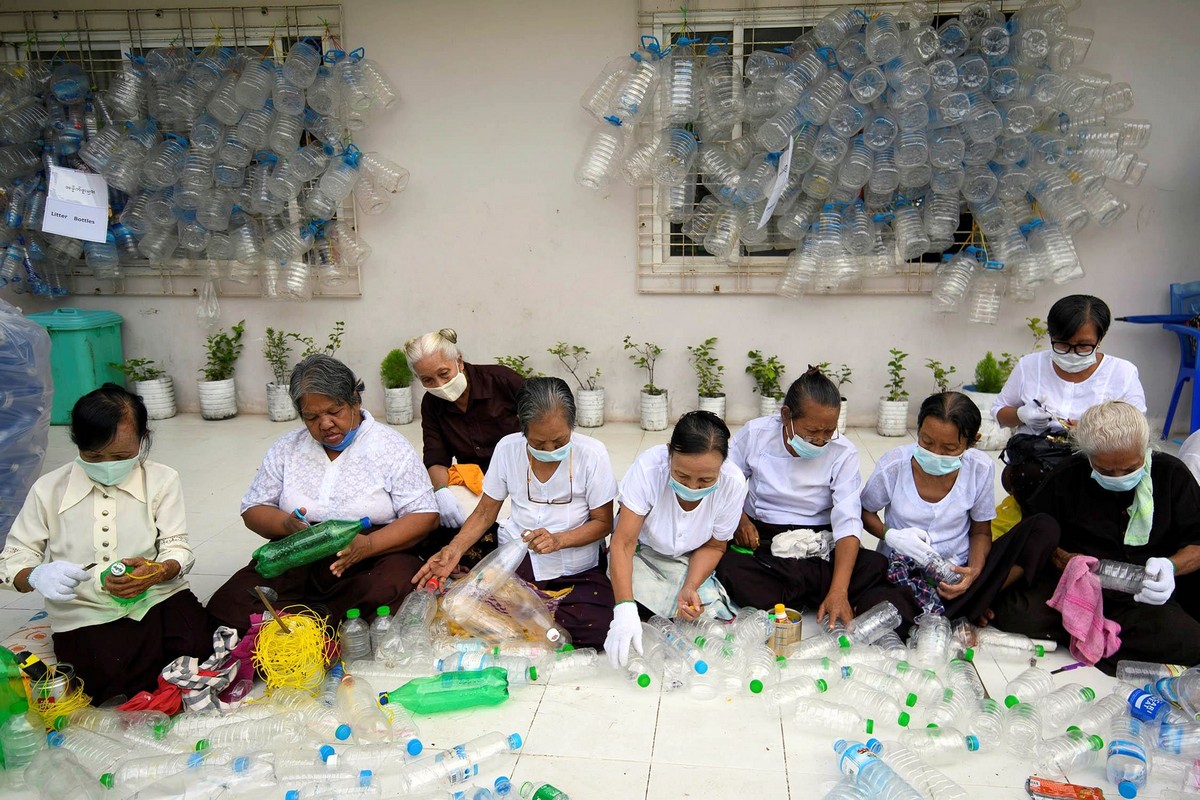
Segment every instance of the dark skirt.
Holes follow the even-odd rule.
[[[159,675],[166,665],[181,656],[208,657],[213,653],[212,628],[203,607],[191,590],[183,590],[155,605],[138,621],[127,618],[53,634],[54,651],[58,661],[72,664],[85,692],[91,696],[94,706],[119,696],[130,697],[141,691],[151,691],[157,688]]]
[[[571,635],[575,648],[591,647],[601,649],[613,617],[614,596],[607,572],[607,560],[602,548],[597,566],[579,573],[550,580],[538,581],[534,578],[531,561],[528,555],[517,570],[518,576],[545,592],[554,592],[568,589],[572,590],[559,601],[555,618]]]
[[[982,571],[965,593],[945,604],[945,617],[950,618],[965,618],[973,622],[991,610],[1013,566],[1020,566],[1024,575],[1016,585],[1031,587],[1046,568],[1059,542],[1060,532],[1058,523],[1049,515],[1038,514],[1026,518],[993,542]]]
[[[735,602],[740,605],[769,610],[778,602],[797,610],[818,608],[830,590],[833,574],[833,563],[816,557],[803,559],[778,557],[771,553],[771,541],[775,535],[796,527],[785,525],[777,525],[751,520],[759,532],[760,541],[752,556],[728,548],[717,567],[716,575]],[[873,551],[861,548],[857,554],[848,589],[848,598],[856,614],[860,613],[883,601],[891,602],[898,610],[903,621],[899,631],[904,636],[920,609],[909,589],[891,584],[887,578],[887,559]],[[831,530],[830,526],[814,526],[814,530]]]

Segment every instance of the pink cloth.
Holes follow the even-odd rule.
[[[1048,606],[1061,612],[1064,629],[1072,636],[1068,651],[1079,661],[1092,666],[1102,658],[1114,654],[1120,646],[1120,625],[1104,618],[1102,592],[1099,578],[1091,569],[1098,561],[1095,557],[1077,556],[1069,561],[1051,599],[1046,602]]]

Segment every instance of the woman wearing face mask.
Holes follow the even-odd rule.
[[[424,464],[434,487],[442,528],[430,541],[430,545],[444,545],[464,523],[467,515],[452,493],[445,491],[449,484],[449,470],[454,463],[478,465],[483,472],[487,472],[496,446],[503,437],[519,431],[515,399],[525,380],[507,366],[467,364],[458,348],[456,331],[447,328],[410,339],[403,345],[409,364],[426,392],[421,404]],[[488,533],[482,540],[483,547],[477,547],[476,557],[495,547],[494,533]]]
[[[1050,309],[1047,321],[1051,349],[1031,353],[1021,358],[1012,372],[992,409],[992,413],[1000,425],[1016,429],[1014,433],[1039,435],[1063,429],[1063,424],[1072,425],[1087,408],[1106,400],[1123,400],[1145,413],[1145,398],[1136,367],[1132,363],[1097,350],[1111,323],[1111,312],[1102,299],[1087,295],[1071,295],[1058,300]]]
[[[1053,559],[1054,568],[1027,590],[1005,592],[996,603],[995,622],[1000,627],[1038,637],[1069,641],[1058,612],[1044,604],[1054,593],[1062,569],[1077,555],[1144,565],[1147,577],[1134,594],[1112,591],[1103,592],[1103,616],[1120,625],[1121,649],[1097,665],[1111,674],[1117,660],[1125,659],[1189,665],[1200,663],[1200,502],[1200,487],[1179,458],[1149,449],[1149,426],[1143,413],[1128,403],[1108,400],[1082,413],[1072,437],[1078,452],[1051,474],[1030,501],[1031,508],[1055,519],[1061,527],[1061,538]]]
[[[241,516],[247,528],[267,540],[280,539],[320,521],[369,518],[372,525],[335,556],[292,569],[271,580],[258,575],[252,563],[236,572],[213,596],[207,607],[214,620],[245,633],[252,615],[265,610],[253,591],[256,586],[268,586],[278,594],[279,607],[297,603],[323,605],[336,620],[351,608],[360,608],[368,619],[381,604],[395,608],[412,589],[411,580],[423,563],[410,551],[437,527],[436,506],[429,480],[412,445],[397,431],[377,423],[361,405],[362,383],[344,363],[320,353],[303,359],[292,371],[288,389],[305,427],[284,435],[271,446],[241,503]]]
[[[43,594],[58,661],[71,663],[95,702],[155,688],[161,668],[179,656],[205,657],[212,652],[212,637],[206,613],[182,576],[195,561],[188,541],[182,488],[177,471],[146,458],[150,442],[147,411],[142,399],[113,384],[108,384],[79,398],[71,413],[70,436],[80,453],[74,461],[41,477],[33,487],[11,529],[0,559],[0,587]],[[124,575],[113,575],[108,568],[123,564]]]
[[[692,620],[706,612],[723,619],[732,617],[729,599],[713,572],[737,530],[747,492],[746,481],[740,469],[728,459],[730,432],[722,420],[709,411],[694,411],[682,416],[674,427],[669,444],[652,447],[639,455],[620,483],[620,511],[610,546],[610,573],[616,605],[604,647],[614,666],[626,664],[630,647],[642,653],[640,617],[655,614]]]
[[[751,420],[731,440],[730,459],[747,478],[749,491],[734,544],[721,559],[716,575],[739,605],[769,609],[779,602],[794,608],[811,607],[830,625],[849,622],[855,614],[885,600],[894,603],[908,626],[919,610],[910,591],[887,581],[887,560],[873,551],[860,551],[862,523],[860,463],[853,442],[836,432],[841,400],[837,386],[817,369],[812,367],[788,388],[780,415]],[[789,552],[784,538],[773,546],[775,536],[797,529],[833,532],[834,551],[808,557]]]
[[[878,551],[890,560],[889,578],[912,589],[924,611],[965,618],[985,624],[991,615],[991,603],[999,592],[1019,581],[1031,586],[1049,561],[1058,540],[1057,526],[1043,515],[1032,515],[993,543],[989,523],[995,517],[994,464],[986,454],[971,447],[979,437],[981,414],[973,402],[960,392],[946,392],[930,396],[920,405],[916,443],[895,448],[881,456],[861,495],[864,529],[884,541]],[[938,555],[961,577],[956,583],[941,581],[933,588],[925,581],[924,568]]]
[[[464,553],[495,523],[504,499],[511,498],[511,515],[499,528],[499,545],[519,539],[527,542],[530,552],[516,574],[545,591],[569,590],[557,607],[556,619],[567,629],[577,647],[600,647],[612,615],[613,597],[600,542],[611,532],[617,486],[607,450],[597,439],[575,432],[575,402],[569,386],[559,378],[531,378],[517,395],[517,413],[522,432],[503,437],[495,449],[480,503],[451,542],[427,562],[413,580],[419,586],[431,578],[445,579],[458,564]]]

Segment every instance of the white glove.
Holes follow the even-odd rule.
[[[626,665],[631,645],[639,654],[643,654],[642,635],[642,628],[636,604],[632,602],[623,602],[615,605],[613,619],[604,645],[604,649],[613,668],[617,669]]]
[[[62,602],[74,601],[78,598],[73,589],[81,582],[90,579],[91,575],[79,565],[65,561],[52,561],[34,568],[28,577],[28,582],[32,588],[39,592],[47,599]]]
[[[930,537],[927,532],[918,528],[902,528],[898,529],[890,529],[885,533],[884,542],[894,550],[916,562],[920,566],[924,566],[937,554],[935,549],[931,546]]]
[[[1032,403],[1023,405],[1015,411],[1020,421],[1038,433],[1042,432],[1048,429],[1054,416],[1046,410]]]
[[[1155,557],[1148,559],[1145,566],[1146,576],[1143,581],[1142,589],[1132,598],[1137,602],[1152,605],[1163,605],[1169,600],[1175,590],[1175,574],[1173,562],[1166,558]]]
[[[448,490],[435,491],[434,495],[438,505],[441,524],[448,528],[461,528],[465,521],[466,517],[457,498]]]

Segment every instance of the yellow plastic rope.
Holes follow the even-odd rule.
[[[312,691],[318,688],[325,674],[327,655],[333,636],[328,619],[303,606],[293,606],[280,610],[290,632],[285,632],[277,620],[273,618],[263,624],[258,632],[253,654],[253,664],[262,675],[268,688],[291,687]]]
[[[30,709],[40,717],[47,731],[53,729],[56,720],[63,717],[69,717],[72,712],[91,705],[91,698],[85,693],[81,680],[73,680],[70,689],[60,699],[50,696],[38,697],[49,692],[48,680],[43,679],[33,683],[31,689]]]

